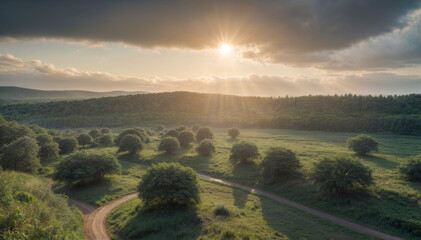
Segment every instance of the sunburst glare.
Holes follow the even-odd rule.
[[[232,53],[232,47],[228,44],[223,44],[219,46],[219,49],[218,49],[221,55],[228,55]]]

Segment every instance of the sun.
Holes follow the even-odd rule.
[[[228,44],[223,44],[219,46],[219,49],[218,49],[221,55],[229,55],[232,51],[232,47]]]

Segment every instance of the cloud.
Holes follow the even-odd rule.
[[[388,68],[395,68],[408,67],[421,64],[421,10],[418,10],[408,17],[409,24],[403,28],[396,29],[389,33],[369,39],[344,50],[338,51],[330,55],[328,59],[319,65],[320,68],[339,70],[357,70],[361,69],[372,70],[384,70]]]
[[[215,0],[211,1],[179,0],[133,1],[125,0],[83,1],[79,0],[67,1],[28,0],[24,1],[5,0],[0,2],[0,36],[4,39],[23,38],[64,38],[77,41],[103,42],[121,42],[147,48],[177,48],[200,49],[218,46],[223,41],[244,47],[243,56],[254,60],[304,66],[317,64],[334,61],[339,56],[332,60],[331,55],[372,38],[389,33],[395,29],[403,29],[408,23],[405,17],[419,6],[419,0],[398,1],[394,0],[273,0],[258,1],[254,0]]]
[[[222,77],[214,76],[205,76],[200,78],[184,79],[169,79],[153,78],[147,79],[136,77],[114,75],[102,72],[86,72],[75,69],[62,69],[50,64],[45,64],[38,60],[26,61],[13,56],[0,54],[0,86],[15,86],[39,89],[72,89],[98,91],[109,91],[118,90],[158,92],[169,91],[190,91],[210,93],[217,93],[250,96],[296,96],[312,94],[343,94],[347,93],[364,94],[404,94],[421,92],[421,76],[400,75],[388,73],[377,73],[357,75],[346,75],[309,77],[292,77],[261,75],[254,74],[245,76]]]

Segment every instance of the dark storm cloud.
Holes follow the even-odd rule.
[[[390,32],[395,28],[404,27],[408,22],[404,19],[407,14],[419,6],[419,0],[285,0],[258,1],[240,0],[201,1],[197,0],[180,0],[130,1],[126,0],[84,1],[66,1],[2,0],[0,4],[0,37],[9,38],[31,38],[35,37],[64,38],[78,40],[122,42],[148,48],[159,47],[199,49],[214,47],[224,40],[256,50],[243,52],[245,57],[267,61],[291,64],[308,64],[327,61],[327,52],[343,49],[369,38]]]

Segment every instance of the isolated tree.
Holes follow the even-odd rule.
[[[172,154],[177,151],[180,147],[180,144],[176,137],[166,137],[162,139],[158,147],[158,151],[164,151],[168,154]]]
[[[142,142],[140,138],[136,135],[132,134],[127,134],[129,135],[125,135],[121,141],[119,147],[118,152],[123,152],[127,151],[131,154],[135,154],[142,150],[144,147]]]
[[[22,137],[20,138],[5,146],[4,145],[3,153],[1,158],[0,165],[2,165],[4,169],[10,169],[18,171],[29,172],[33,172],[37,171],[37,169],[41,167],[40,163],[40,159],[38,157],[39,147],[35,139],[28,137]]]
[[[362,134],[355,137],[349,138],[347,141],[347,147],[359,155],[365,155],[370,152],[374,151],[378,152],[378,143],[375,139],[370,136],[363,134]]]
[[[102,134],[110,134],[111,132],[112,131],[108,128],[102,128],[101,131]]]
[[[214,153],[215,151],[215,147],[212,141],[208,139],[204,139],[206,140],[201,141],[199,145],[196,149],[200,155],[204,156],[208,156]]]
[[[183,130],[185,131],[180,132],[178,139],[180,143],[180,146],[185,147],[189,145],[191,143],[195,141],[194,133],[188,130]]]
[[[127,129],[120,133],[115,140],[115,144],[119,146],[120,144],[120,142],[126,135],[131,134],[135,135],[139,137],[143,143],[149,143],[150,141],[150,140],[146,134],[146,132],[144,129],[140,128],[135,128],[131,129]]]
[[[258,157],[259,155],[258,149],[256,145],[252,143],[243,141],[236,143],[232,146],[231,151],[230,160],[234,163],[246,163],[252,159]]]
[[[409,158],[405,161],[401,163],[398,169],[400,174],[406,179],[410,181],[417,182],[421,182],[421,155],[417,155]]]
[[[94,129],[90,131],[89,132],[88,134],[94,139],[98,138],[101,134],[101,131],[97,129]]]
[[[179,134],[180,133],[176,130],[172,129],[168,131],[167,131],[164,136],[167,137],[171,137],[178,138]]]
[[[56,142],[59,144],[60,154],[66,154],[71,153],[77,150],[78,148],[78,141],[73,137],[69,137],[67,138],[60,139]]]
[[[101,136],[97,139],[97,141],[98,143],[104,146],[111,146],[113,143],[113,138],[111,134],[105,134]]]
[[[138,188],[139,194],[139,198],[141,198],[147,207],[192,207],[200,202],[199,182],[197,173],[188,167],[184,167],[177,163],[160,163],[149,168],[139,184]]]
[[[102,180],[106,174],[116,174],[120,173],[121,167],[116,158],[113,154],[106,153],[102,152],[87,152],[85,151],[72,154],[68,156],[62,161],[57,165],[54,175],[54,179],[57,180],[66,182],[81,181],[83,182],[98,181]]]
[[[361,163],[359,160],[345,156],[335,156],[331,157],[326,157],[315,163],[311,175],[315,183],[319,185],[319,190],[327,193],[330,195],[341,195],[353,192],[355,190],[365,189],[368,186],[373,183],[372,176],[371,177],[372,171]]]
[[[266,152],[266,156],[263,159],[259,166],[261,173],[262,178],[265,183],[272,183],[282,178],[294,176],[298,174],[298,170],[301,166],[300,161],[296,157],[295,153],[288,149],[280,147],[272,147]]]
[[[19,124],[15,122],[2,122],[0,125],[0,147],[6,144],[8,144],[14,141],[19,138],[26,136],[33,137],[35,136],[34,132],[27,126]]]
[[[228,130],[228,134],[232,139],[237,138],[240,134],[240,132],[238,128],[229,128]]]
[[[77,139],[79,145],[84,146],[86,146],[92,144],[93,140],[91,136],[89,134],[83,133],[79,135]]]
[[[41,134],[36,137],[37,143],[40,148],[39,153],[39,157],[41,161],[46,161],[53,160],[58,158],[60,149],[59,148],[59,144],[56,143],[50,135],[46,134]]]
[[[196,140],[199,142],[205,139],[212,139],[213,137],[214,136],[212,131],[211,128],[207,127],[202,127],[198,129],[196,135]]]

